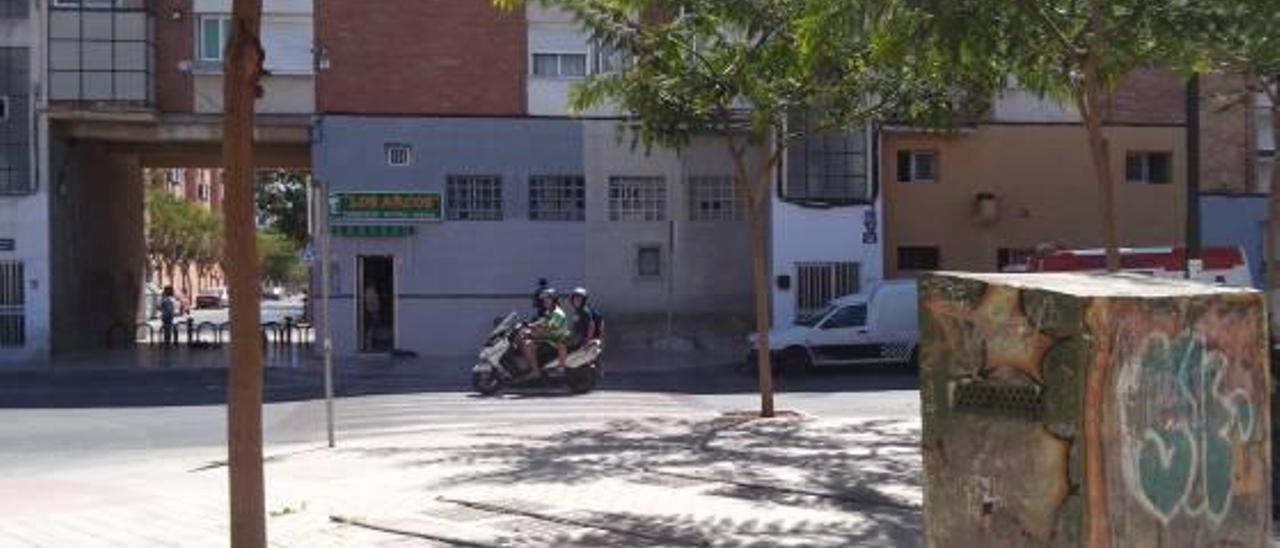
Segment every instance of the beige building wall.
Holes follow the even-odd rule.
[[[1073,247],[1102,247],[1103,235],[1098,210],[1096,185],[1083,128],[1073,124],[1039,125],[981,125],[975,129],[950,136],[908,132],[886,132],[883,136],[881,181],[885,204],[885,267],[888,278],[910,276],[916,272],[899,268],[898,249],[903,246],[938,246],[942,270],[996,271],[1000,248],[1031,250],[1040,244],[1054,242]],[[1185,210],[1184,131],[1180,126],[1116,126],[1105,129],[1110,146],[1110,168],[1115,177],[1119,235],[1121,246],[1174,245],[1183,242]],[[1125,182],[1125,151],[1171,151],[1171,183],[1159,184]],[[897,182],[897,152],[906,148],[937,151],[937,176],[934,182]],[[977,215],[977,194],[989,193],[995,197],[994,215]]]

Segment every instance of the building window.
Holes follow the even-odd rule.
[[[831,203],[864,203],[871,200],[871,187],[868,176],[867,141],[865,131],[856,131],[849,133],[812,133],[788,147],[786,162],[786,176],[783,190],[784,198],[791,201]],[[790,121],[797,131],[808,132],[818,122],[815,116],[803,117],[796,116]]]
[[[609,220],[614,221],[666,221],[666,188],[665,179],[661,177],[611,177],[609,181]]]
[[[184,185],[185,181],[185,173],[179,169],[170,169],[165,171],[165,179],[169,186],[174,187],[180,187]]]
[[[592,48],[593,68],[592,72],[595,74],[610,74],[619,73],[630,65],[630,56],[626,51],[605,45],[595,44]]]
[[[897,182],[934,182],[937,178],[937,163],[938,155],[936,151],[922,150],[902,150],[897,152]]]
[[[199,29],[198,54],[199,60],[207,62],[223,62],[223,52],[230,30],[230,20],[228,16],[200,16],[199,21]]]
[[[1021,248],[999,248],[997,251],[997,271],[1021,271],[1026,270],[1019,267],[1025,267],[1035,255],[1035,249]]]
[[[401,144],[394,143],[385,145],[385,153],[388,165],[395,167],[402,167],[411,165],[412,159],[411,146],[407,144]]]
[[[447,207],[447,219],[461,221],[497,221],[503,219],[502,203],[503,203],[501,178],[496,176],[449,176],[447,183],[448,202]]]
[[[585,77],[587,72],[587,53],[534,53],[532,66],[533,76],[552,78],[578,78]]]
[[[210,186],[205,183],[200,183],[197,187],[198,196],[199,200],[206,203],[210,202],[211,197]]]
[[[119,0],[53,0],[53,7],[75,7],[98,8],[109,8],[117,4]]]
[[[732,178],[727,176],[702,176],[698,177],[690,177],[687,181],[689,196],[690,221],[738,221],[743,219],[743,211],[734,186]]]
[[[1167,184],[1171,182],[1172,164],[1172,154],[1168,152],[1137,152],[1131,151],[1126,154],[1126,181],[1135,183],[1158,184]]]
[[[940,266],[940,251],[938,247],[930,246],[906,246],[897,248],[897,269],[903,271],[924,270],[937,270]]]
[[[9,348],[22,347],[25,343],[25,280],[23,263],[15,261],[0,261],[0,348]]]
[[[529,216],[530,220],[553,221],[583,221],[585,217],[585,185],[583,176],[532,176],[529,181]]]
[[[853,262],[814,262],[810,263],[797,263],[796,268],[797,290],[795,296],[796,316],[812,314],[820,310],[830,301],[841,296],[858,293],[860,289],[860,264]]]
[[[8,96],[0,96],[0,122],[7,121],[9,117],[9,108],[10,104]]]
[[[658,278],[663,275],[662,260],[662,247],[657,244],[645,244],[637,246],[636,263],[636,273],[639,278]]]

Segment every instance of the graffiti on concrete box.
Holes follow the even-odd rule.
[[[1223,353],[1207,347],[1204,338],[1188,331],[1171,338],[1164,333],[1153,333],[1146,338],[1138,352],[1124,364],[1117,382],[1118,406],[1122,431],[1122,467],[1126,484],[1141,505],[1165,524],[1179,514],[1194,518],[1206,517],[1216,526],[1228,513],[1232,501],[1237,449],[1254,436],[1258,412],[1246,389],[1227,385],[1228,374],[1233,365]]]

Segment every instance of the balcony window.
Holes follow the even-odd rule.
[[[1167,184],[1171,182],[1172,166],[1172,154],[1168,152],[1137,152],[1129,151],[1126,156],[1126,181],[1133,183],[1158,184]]]
[[[219,63],[223,61],[223,52],[229,35],[230,25],[230,19],[226,16],[202,16],[199,20],[199,60],[207,62],[215,62]]]
[[[532,66],[533,76],[549,78],[581,78],[586,76],[587,70],[587,55],[583,53],[534,53]]]

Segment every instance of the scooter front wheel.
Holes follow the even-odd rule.
[[[491,371],[484,371],[480,372],[473,372],[472,377],[472,384],[474,389],[479,393],[486,396],[494,395],[502,389],[502,381],[497,374]]]

